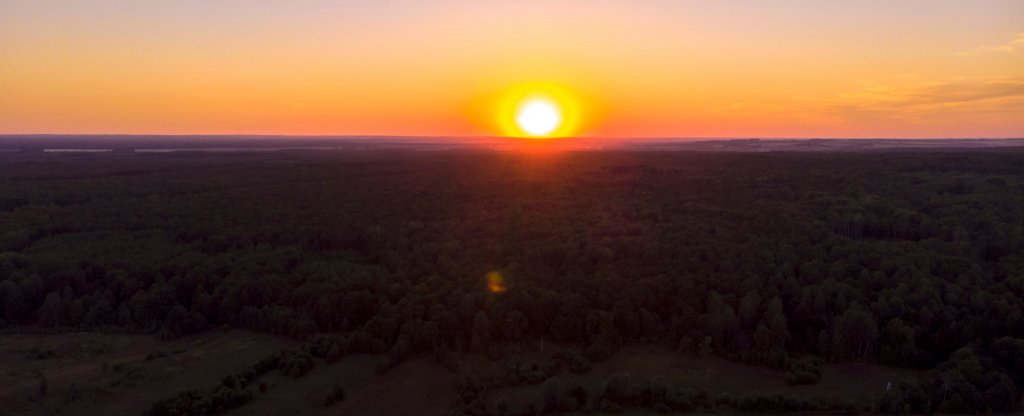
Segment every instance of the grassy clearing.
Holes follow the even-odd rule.
[[[74,415],[78,414],[139,415],[154,401],[188,389],[213,387],[227,374],[235,373],[283,348],[296,348],[299,344],[282,338],[238,330],[208,332],[171,341],[143,335],[87,333],[45,334],[4,334],[0,341],[0,415]],[[251,387],[255,392],[252,402],[230,411],[229,415],[443,415],[459,400],[455,374],[428,358],[412,358],[382,375],[376,369],[387,357],[354,353],[331,365],[319,359],[312,371],[297,379],[274,371],[259,378]],[[792,394],[807,397],[835,397],[866,402],[885,389],[886,383],[917,377],[917,372],[861,363],[824,365],[820,382],[813,385],[787,386],[784,371],[736,363],[716,358],[685,357],[663,347],[628,347],[583,375],[562,370],[557,376],[567,384],[586,387],[592,397],[600,393],[606,380],[614,374],[627,373],[638,382],[661,376],[675,388],[734,394],[752,392]],[[543,384],[496,388],[487,395],[490,404],[501,398],[520,405],[542,402]],[[462,360],[481,375],[492,371],[496,364],[479,356]],[[345,399],[325,407],[325,398],[339,387],[345,391]],[[45,396],[40,390],[44,377],[47,390]],[[540,359],[544,354],[525,354]],[[259,391],[260,383],[266,386],[264,393]]]
[[[676,389],[705,390],[712,394],[727,393],[734,395],[753,392],[770,393],[783,393],[806,397],[835,397],[857,402],[870,402],[877,395],[884,391],[887,383],[911,379],[921,375],[917,371],[860,363],[823,365],[821,381],[812,385],[789,386],[785,381],[785,371],[764,367],[741,364],[717,358],[702,358],[682,356],[666,348],[645,346],[626,347],[605,362],[594,365],[592,370],[584,374],[573,374],[564,370],[557,375],[567,385],[580,385],[587,389],[591,397],[600,393],[606,380],[614,374],[628,373],[635,382],[643,382],[654,377],[662,377]],[[501,398],[517,404],[540,403],[542,399],[543,384],[496,389],[489,393],[489,399],[492,403]]]
[[[43,335],[7,334],[0,336],[0,407],[0,414],[37,415],[66,414],[140,415],[154,401],[178,391],[215,384],[225,375],[247,366],[284,347],[295,346],[295,342],[278,337],[238,330],[226,331],[212,331],[171,341],[163,341],[153,336],[141,335],[89,333],[72,333]],[[46,386],[46,395],[39,390],[44,378]],[[52,350],[52,357],[36,358],[49,355]],[[45,351],[41,355],[33,351]]]

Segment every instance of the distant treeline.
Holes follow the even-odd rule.
[[[475,152],[354,151],[350,152],[282,152],[270,154],[72,155],[9,154],[0,158],[0,317],[5,327],[98,329],[118,327],[175,337],[226,324],[304,339],[327,333],[335,339],[320,355],[360,352],[390,353],[396,361],[417,353],[486,353],[497,346],[539,340],[577,347],[585,361],[601,362],[626,343],[666,343],[684,354],[716,355],[739,361],[789,369],[792,383],[817,381],[815,361],[869,361],[931,370],[921,381],[892,387],[877,405],[887,412],[966,412],[1019,410],[1024,364],[1024,153],[766,153],[615,152],[531,154]],[[486,273],[501,274],[501,290],[490,290]]]

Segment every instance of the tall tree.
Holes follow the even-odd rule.
[[[481,352],[487,349],[490,342],[490,333],[491,323],[488,317],[483,311],[478,311],[474,318],[471,337],[471,349],[476,352]]]
[[[855,304],[837,319],[833,333],[833,352],[837,359],[843,359],[864,357],[871,353],[876,344],[878,337],[878,327],[871,313]]]

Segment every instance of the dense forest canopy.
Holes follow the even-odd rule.
[[[0,154],[0,322],[10,329],[128,329],[175,337],[226,324],[307,340],[332,335],[322,354],[387,353],[397,358],[438,351],[483,355],[496,346],[541,340],[576,347],[587,361],[601,361],[631,342],[666,344],[684,354],[706,354],[792,370],[795,383],[814,381],[813,361],[866,361],[931,370],[919,384],[898,387],[883,405],[901,411],[995,411],[1019,409],[1024,363],[1024,152],[730,153],[698,152],[579,152],[545,153],[374,150],[317,152],[44,155],[31,153]]]

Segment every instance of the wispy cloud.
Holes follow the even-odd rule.
[[[910,120],[962,115],[995,114],[1024,114],[1024,77],[1000,77],[981,79],[924,83],[909,85],[890,85],[866,84],[859,90],[840,94],[833,98],[809,100],[812,106],[821,113],[844,119],[897,119]]]
[[[957,56],[972,56],[989,53],[1001,53],[1014,54],[1020,51],[1024,51],[1024,32],[1020,32],[1015,34],[1014,38],[1003,44],[994,46],[983,46],[974,50],[970,51],[956,53]]]

